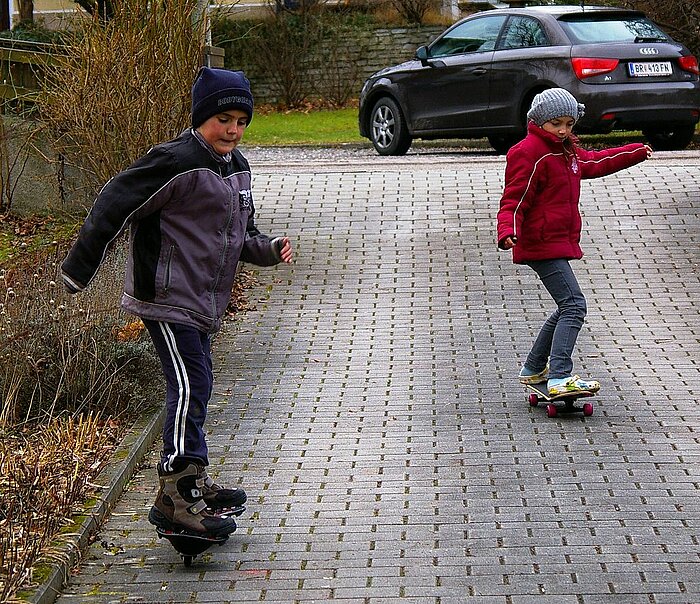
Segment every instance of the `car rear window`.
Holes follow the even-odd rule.
[[[668,40],[667,36],[651,21],[641,16],[614,16],[586,14],[566,17],[560,20],[561,25],[573,43],[583,44],[588,43],[621,42],[663,42]]]

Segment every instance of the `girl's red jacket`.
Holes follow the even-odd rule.
[[[647,158],[647,150],[641,142],[600,151],[588,151],[569,141],[565,143],[535,124],[529,123],[527,137],[511,148],[507,155],[504,192],[500,204],[497,227],[499,247],[503,248],[503,241],[508,237],[517,237],[517,243],[513,249],[514,263],[552,259],[579,259],[584,255],[580,247],[581,219],[579,211],[580,180],[604,176],[639,163]]]

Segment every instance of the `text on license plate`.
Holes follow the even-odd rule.
[[[672,67],[670,62],[632,62],[628,64],[629,75],[634,77],[655,76],[668,76],[672,75]]]

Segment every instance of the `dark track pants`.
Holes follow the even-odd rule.
[[[203,426],[206,418],[208,402],[212,393],[213,379],[210,344],[210,336],[192,327],[180,324],[144,320],[159,356],[166,381],[166,417],[163,432],[163,444],[162,463],[166,471],[173,471],[173,464],[177,458],[208,465],[208,453]]]

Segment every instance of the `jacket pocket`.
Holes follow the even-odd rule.
[[[166,292],[168,291],[170,285],[172,273],[172,267],[173,255],[176,247],[172,244],[169,248],[166,259],[163,276],[163,291]]]

